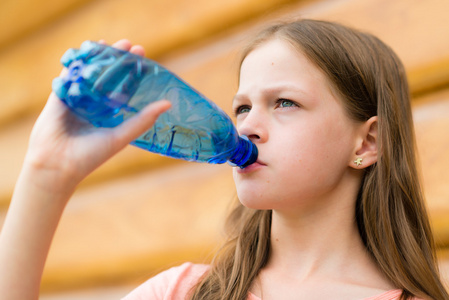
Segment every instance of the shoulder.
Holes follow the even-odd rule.
[[[185,299],[192,288],[198,281],[209,269],[208,265],[188,263],[185,263],[179,266],[174,267],[162,272],[148,280],[134,290],[122,300],[133,300],[156,299],[160,300],[167,299]]]
[[[396,290],[391,290],[389,291],[373,297],[366,298],[363,300],[397,300],[401,299],[401,296],[403,292],[403,290],[399,289],[394,289]],[[423,299],[415,297],[413,297],[412,300],[423,300]]]

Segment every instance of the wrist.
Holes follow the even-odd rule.
[[[27,188],[31,188],[42,193],[48,193],[55,196],[66,197],[70,197],[75,190],[80,181],[73,173],[65,171],[62,167],[54,167],[44,166],[30,159],[26,158],[24,161],[18,180],[17,185],[24,184]]]

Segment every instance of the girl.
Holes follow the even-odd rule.
[[[433,241],[416,170],[414,137],[409,95],[404,69],[394,52],[375,37],[332,23],[308,19],[271,26],[257,36],[243,52],[240,70],[239,89],[233,102],[239,132],[249,137],[259,148],[258,161],[244,169],[234,169],[234,177],[240,202],[229,218],[229,238],[210,266],[187,264],[166,271],[149,280],[124,299],[449,299],[439,278]],[[149,106],[136,117],[113,129],[97,129],[75,118],[52,93],[32,132],[29,147],[1,236],[0,253],[1,272],[0,293],[4,299],[38,299],[40,278],[51,240],[65,205],[79,182],[92,171],[151,126],[156,118],[171,106],[167,101],[160,101]],[[143,49],[121,40],[114,46],[142,55]]]

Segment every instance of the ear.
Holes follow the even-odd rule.
[[[377,151],[378,123],[378,116],[373,116],[361,125],[358,131],[358,134],[354,151],[353,152],[353,158],[350,163],[350,166],[356,169],[362,169],[372,165],[377,162]]]

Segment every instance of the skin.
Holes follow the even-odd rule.
[[[254,294],[265,299],[360,299],[379,294],[394,288],[383,276],[365,249],[355,223],[355,204],[364,169],[377,161],[377,116],[365,122],[356,122],[349,118],[325,75],[299,51],[286,42],[279,39],[272,39],[255,48],[244,60],[241,67],[239,89],[233,103],[239,133],[246,135],[257,145],[259,152],[258,162],[245,169],[234,169],[234,177],[240,201],[247,207],[258,209],[273,209],[271,240],[271,251],[267,266],[261,272],[251,290]],[[362,158],[362,165],[354,164],[356,158]]]

